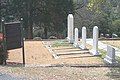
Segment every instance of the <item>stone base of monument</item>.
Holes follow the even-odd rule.
[[[74,43],[74,40],[71,40],[71,39],[67,37],[67,41],[72,44]]]
[[[71,44],[75,43],[74,42],[74,40],[69,40],[68,42]]]
[[[93,56],[89,54],[89,51],[87,50],[82,51],[82,50],[79,49],[73,48],[72,49],[65,49],[60,51],[60,50],[58,50],[56,51],[56,54],[59,57],[59,59],[64,59],[67,58],[68,59],[68,58],[81,58],[82,57],[82,58],[86,56],[88,57],[88,54],[89,56]],[[84,56],[82,57],[82,56]],[[57,59],[57,58],[56,59]]]
[[[118,62],[114,59],[110,58],[112,57],[107,56],[104,58],[104,62],[110,64],[117,64]]]
[[[77,48],[79,47],[79,44],[78,43],[74,43],[73,46]]]
[[[116,64],[117,62],[115,58],[115,49],[111,46],[107,46],[107,54],[105,58],[104,59],[105,62],[111,64]]]
[[[82,45],[80,45],[79,48],[83,50],[87,50],[87,48]]]
[[[91,51],[90,49],[90,53],[95,56],[100,56],[99,52],[96,50],[92,49]]]
[[[67,41],[69,41],[70,40],[67,36]]]
[[[53,58],[57,59],[61,58],[56,54],[52,54]]]

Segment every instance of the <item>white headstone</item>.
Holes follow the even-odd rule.
[[[98,27],[96,25],[93,29],[93,47],[91,51],[91,53],[95,56],[99,55],[98,48]]]
[[[73,43],[74,42],[73,37],[73,32],[74,26],[73,28],[74,24],[74,19],[72,14],[69,14],[68,17],[68,35],[67,40],[68,38],[69,43]]]
[[[78,28],[75,28],[75,38],[74,45],[75,47],[79,47],[78,40]]]
[[[82,27],[82,45],[79,47],[82,49],[86,49],[86,27]]]
[[[118,62],[115,60],[115,49],[111,46],[107,46],[107,54],[105,58],[104,57],[104,61],[110,64],[114,64]]]
[[[70,33],[69,29],[70,25],[69,27],[70,23],[70,15],[69,13],[67,20],[67,29],[68,27],[67,32],[67,36],[68,42],[70,40],[69,31]]]

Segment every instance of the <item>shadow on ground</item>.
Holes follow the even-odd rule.
[[[116,80],[120,80],[120,66],[118,66],[119,67],[114,67],[110,68],[110,72],[106,74],[108,75],[106,76],[108,76],[112,79]],[[120,65],[120,58],[117,58],[117,61],[119,65]]]
[[[110,72],[106,73],[108,74],[106,75],[112,79],[116,80],[120,80],[120,67],[116,68],[118,67],[114,68],[115,67],[111,68],[110,67]]]
[[[13,67],[24,67],[23,63],[11,62],[7,62],[6,66]]]

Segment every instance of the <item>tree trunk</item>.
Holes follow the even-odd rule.
[[[32,24],[29,24],[28,31],[28,39],[33,39],[33,28]]]
[[[48,30],[46,26],[44,29],[45,39],[47,39],[47,35],[49,34],[47,34]]]
[[[31,18],[31,14],[29,17],[28,24],[28,39],[33,39],[33,22]]]
[[[33,39],[33,26],[32,15],[33,17],[31,7],[30,5],[32,4],[31,0],[30,0],[28,4],[28,11],[27,16],[28,14],[28,39]]]

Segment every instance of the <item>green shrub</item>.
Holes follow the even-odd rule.
[[[3,33],[0,33],[0,64],[3,64],[7,58],[8,57],[7,50],[6,52],[5,47],[4,42],[5,44]]]
[[[2,41],[0,41],[0,64],[3,64],[4,58],[4,53],[3,48]]]

